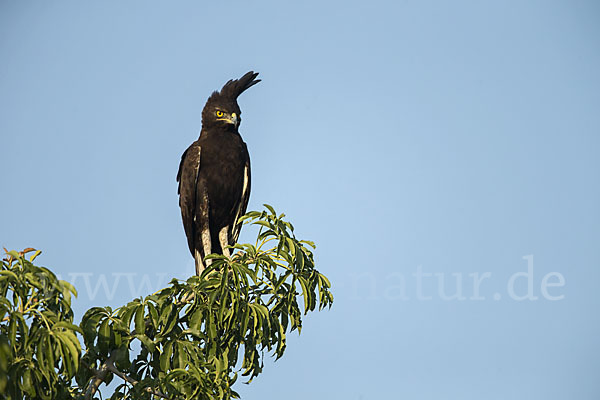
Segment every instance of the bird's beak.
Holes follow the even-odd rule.
[[[231,115],[230,113],[230,117],[226,117],[217,119],[217,120],[224,121],[228,123],[232,124],[237,128],[239,124],[239,119],[236,113],[232,113]]]

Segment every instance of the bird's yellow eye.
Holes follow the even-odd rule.
[[[222,118],[224,114],[221,110],[217,110],[216,112],[216,116],[220,118],[221,116]]]

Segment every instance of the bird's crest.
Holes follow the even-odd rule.
[[[230,80],[222,87],[221,91],[213,93],[214,96],[218,92],[220,96],[231,100],[234,100],[246,90],[262,80],[256,78],[259,74],[253,71],[249,71],[239,79]]]
[[[208,99],[202,112],[202,123],[203,129],[215,123],[215,109],[220,107],[231,113],[237,114],[237,124],[233,125],[236,129],[239,126],[241,111],[237,102],[237,97],[246,90],[261,81],[257,78],[258,72],[250,71],[238,79],[227,81],[220,91],[214,91]]]

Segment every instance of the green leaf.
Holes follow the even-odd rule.
[[[78,326],[66,321],[60,321],[55,324],[53,328],[55,328],[52,330],[58,330],[58,328],[62,328],[78,332],[78,333],[83,334],[83,330]]]
[[[63,288],[67,290],[76,297],[77,297],[77,291],[73,285],[69,282],[64,280],[58,280],[58,283],[61,288]]]
[[[323,282],[325,282],[327,288],[330,288],[331,286],[331,284],[327,277],[325,275],[319,274],[320,277]]]
[[[0,270],[0,275],[5,275],[10,277],[14,279],[12,280],[18,280],[18,276],[13,272],[8,270],[2,270],[1,272]]]
[[[107,317],[100,325],[98,332],[98,346],[100,350],[103,354],[107,355],[109,350],[110,336],[109,320]]]
[[[116,349],[115,363],[118,368],[123,369],[128,369],[130,366],[129,350],[127,346],[121,346]]]
[[[120,319],[125,326],[126,326],[128,330],[131,325],[131,321],[137,309],[137,303],[132,302],[125,306],[121,309],[121,315]]]
[[[216,333],[216,325],[215,323],[213,313],[209,314],[209,319],[207,322],[208,326],[209,338],[212,340],[216,339],[217,334]]]
[[[30,256],[30,262],[32,262],[43,252],[40,250],[36,250],[34,254]]]
[[[147,305],[152,324],[155,327],[159,326],[158,325],[159,320],[158,317],[158,312],[152,302],[148,302]]]
[[[116,347],[120,347],[122,343],[122,335],[117,331],[115,330],[114,329],[112,333],[113,337],[113,345]]]
[[[269,210],[271,214],[272,215],[276,215],[276,213],[273,207],[267,204],[263,204],[263,206]]]
[[[266,227],[270,229],[274,229],[274,226],[270,223],[266,221],[258,220],[259,221],[255,221],[254,224],[259,225]]]
[[[10,314],[9,323],[9,334],[8,336],[10,344],[14,347],[16,347],[15,345],[17,329],[17,323],[16,319],[18,318],[15,316],[22,313],[19,313],[15,312]]]
[[[308,295],[309,297],[308,289],[308,285],[306,281],[302,276],[298,276],[297,278],[300,283],[302,288],[303,301],[304,303],[305,313],[305,315],[308,310],[310,304],[309,302]]]
[[[182,343],[178,341],[177,344],[177,354],[178,366],[181,368],[186,368],[188,363],[187,364],[188,358],[185,349]]]
[[[43,344],[45,351],[44,355],[46,360],[47,360],[47,369],[50,369],[54,367],[56,358],[55,357],[54,346],[49,335],[44,335],[44,340]]]
[[[11,256],[15,259],[18,260],[20,257],[19,253],[16,251],[12,250],[5,253]]]
[[[202,322],[203,317],[203,313],[204,313],[202,308],[197,308],[191,315],[190,319],[189,320],[189,324],[190,328],[196,329],[200,328],[200,326]]]
[[[145,330],[144,313],[144,306],[145,305],[141,304],[137,307],[135,314],[135,330],[137,334],[144,334]]]
[[[142,342],[142,343],[148,350],[151,354],[155,351],[156,347],[155,343],[148,337],[144,334],[137,334],[133,336],[137,338]]]
[[[166,371],[171,368],[170,367],[170,363],[171,363],[170,359],[173,353],[173,342],[168,342],[163,349],[163,351],[161,355],[160,356],[160,367],[162,371]]]
[[[62,346],[64,359],[63,363],[67,368],[68,374],[71,378],[74,375],[79,366],[80,347],[75,345],[72,340],[68,337],[70,333],[66,332],[56,333],[57,338],[60,340]]]
[[[171,332],[176,325],[178,321],[178,316],[176,311],[173,311],[172,307],[169,307],[169,310],[171,310],[167,316],[167,320],[164,328],[161,335],[165,336],[171,333]]]
[[[173,307],[172,303],[169,303],[168,305],[161,310],[160,318],[159,323],[161,325],[165,325],[171,314]]]
[[[27,393],[31,396],[35,397],[36,393],[35,389],[32,383],[31,376],[31,372],[28,368],[23,371],[22,378],[22,383],[19,385],[21,389],[22,390]]]

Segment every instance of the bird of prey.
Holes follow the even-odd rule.
[[[241,120],[241,113],[237,100],[238,96],[246,90],[259,82],[258,73],[250,71],[238,79],[227,81],[220,91],[215,91],[208,99],[202,112],[202,126],[199,138],[186,149],[182,156],[177,176],[179,200],[184,228],[187,237],[189,249],[195,259],[196,274],[200,275],[204,268],[204,256],[213,253],[222,254],[230,258],[230,251],[226,246],[235,244],[240,234],[241,224],[238,219],[245,214],[250,194],[250,160],[247,148],[238,130]]]

